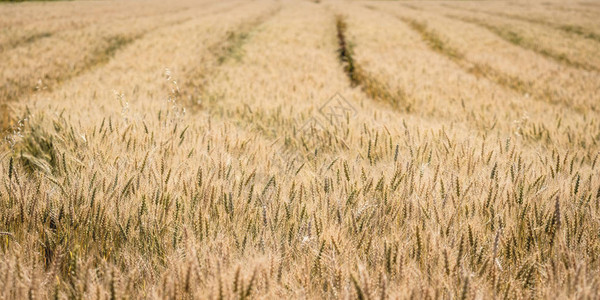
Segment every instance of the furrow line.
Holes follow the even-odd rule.
[[[360,86],[363,92],[372,99],[391,105],[394,109],[409,112],[412,110],[412,106],[404,91],[400,90],[391,91],[391,88],[357,64],[353,57],[352,45],[347,39],[346,33],[347,25],[344,17],[340,15],[336,15],[336,25],[338,45],[338,57],[352,86]]]

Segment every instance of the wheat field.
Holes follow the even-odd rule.
[[[446,1],[234,0],[120,1],[89,1],[0,3],[0,123],[3,138],[0,155],[0,299],[599,299],[600,290],[600,1]]]

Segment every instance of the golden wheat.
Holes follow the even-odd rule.
[[[0,13],[1,106],[4,141],[0,154],[0,298],[170,298],[175,299],[324,298],[393,299],[402,298],[516,299],[531,298],[598,298],[600,182],[598,89],[599,7],[592,2],[487,2],[479,4],[451,2],[308,1],[180,1],[172,2],[80,2],[1,4]]]

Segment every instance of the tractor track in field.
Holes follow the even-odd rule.
[[[535,89],[531,88],[532,84],[517,77],[506,74],[484,63],[478,63],[468,59],[464,53],[448,45],[446,39],[430,28],[424,23],[412,18],[399,16],[391,14],[407,25],[414,31],[419,34],[421,38],[432,51],[444,56],[456,64],[465,71],[477,77],[483,77],[503,87],[514,91],[520,94],[529,94],[534,96],[533,98],[543,103],[554,105],[558,105],[561,107],[579,112],[581,108],[572,106],[566,98],[555,95],[549,90],[539,91]],[[379,10],[376,8],[368,8],[374,10]]]
[[[347,25],[344,17],[338,14],[335,20],[338,45],[338,57],[350,82],[351,86],[359,86],[364,93],[370,98],[377,101],[385,103],[391,106],[396,110],[407,112],[412,111],[412,106],[405,92],[399,89],[394,91],[381,81],[370,74],[356,62],[353,56],[353,51],[351,43],[347,40]]]
[[[47,38],[54,36],[58,33],[75,30],[80,31],[84,29],[88,28],[95,23],[91,22],[82,26],[77,26],[75,21],[71,23],[67,25],[67,27],[58,29],[50,30],[46,30],[32,33],[26,36],[18,37],[0,44],[0,53],[22,46],[30,44],[42,39]],[[145,13],[134,17],[140,19],[144,18],[164,16],[172,14],[177,14],[186,11],[190,9],[189,7],[185,7],[174,10],[165,12],[153,13]],[[122,16],[114,19],[115,20],[120,21],[128,19],[129,17]]]
[[[206,94],[204,90],[210,75],[217,71],[220,66],[232,59],[241,60],[243,53],[243,47],[250,41],[252,33],[265,22],[276,15],[281,10],[281,5],[255,18],[243,23],[236,28],[227,32],[227,34],[219,41],[208,46],[210,56],[200,58],[196,68],[185,74],[185,78],[193,79],[184,83],[180,95],[186,101],[187,105],[193,111],[205,108],[195,101],[196,97],[204,98]]]
[[[120,34],[104,37],[105,43],[103,46],[92,51],[91,57],[84,61],[81,65],[70,72],[58,74],[45,79],[46,87],[50,92],[68,81],[105,65],[118,53],[132,44],[153,32],[167,28],[181,25],[195,19],[191,17],[186,17],[181,19],[173,21],[157,26],[145,29],[133,34]],[[22,98],[27,97],[36,92],[36,84],[29,82],[22,83],[17,80],[8,79],[1,88],[6,91],[9,91],[6,96],[1,99],[0,112],[0,132],[1,136],[5,136],[9,132],[15,121],[12,109],[10,103]],[[237,5],[230,5],[213,12],[206,12],[199,15],[202,16],[209,14],[223,14]]]
[[[578,25],[570,24],[558,23],[550,22],[540,18],[529,17],[520,15],[500,12],[494,12],[475,9],[463,8],[447,4],[442,6],[452,9],[462,11],[468,11],[476,13],[481,13],[492,16],[506,19],[511,20],[521,21],[533,24],[541,25],[550,28],[560,30],[566,33],[581,37],[595,41],[600,43],[600,34],[592,30],[583,27]]]
[[[7,42],[0,44],[0,53],[12,49],[25,45],[33,43],[41,39],[50,37],[56,32],[48,31],[41,31],[43,32],[38,32],[19,38],[15,39],[12,41]]]
[[[600,72],[599,68],[593,65],[574,60],[562,52],[558,52],[552,49],[540,46],[536,43],[529,40],[517,32],[501,26],[492,25],[477,18],[459,16],[450,14],[446,14],[445,16],[452,19],[476,25],[485,29],[508,42],[523,49],[532,51],[544,57],[548,58],[566,66],[588,71]]]

